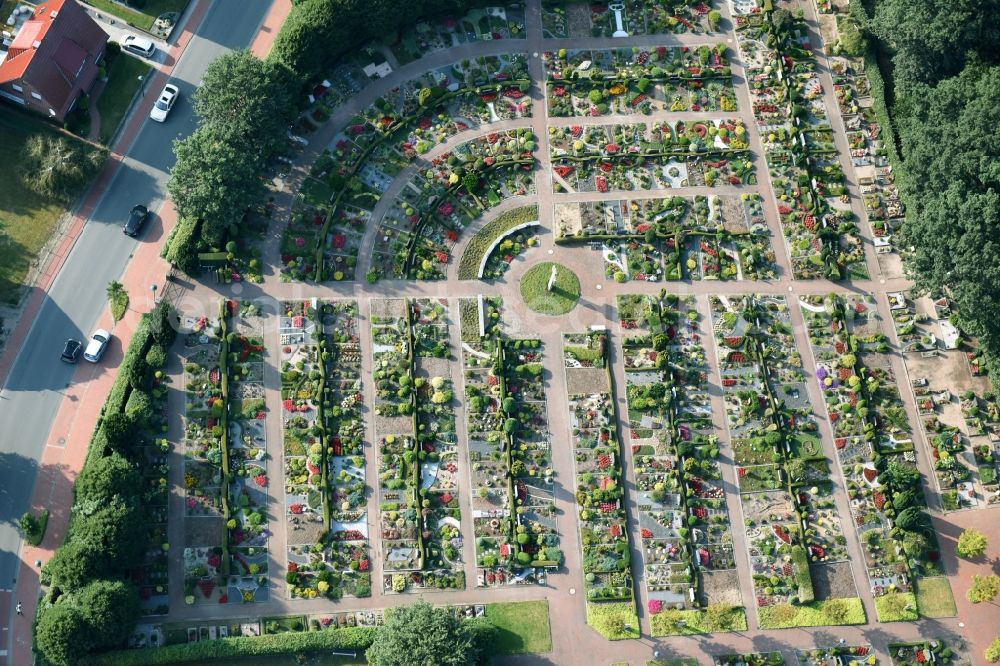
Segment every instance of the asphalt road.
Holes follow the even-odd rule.
[[[171,141],[189,135],[197,125],[189,101],[209,62],[228,51],[248,47],[270,7],[270,0],[214,0],[196,35],[192,37],[174,69],[171,81],[179,87],[182,95],[164,125],[146,119],[136,139],[55,280],[36,319],[24,347],[19,351],[0,397],[0,588],[9,587],[17,572],[20,537],[15,524],[29,506],[41,453],[47,442],[59,404],[76,368],[60,361],[59,355],[65,340],[71,337],[86,341],[106,304],[106,285],[122,275],[138,243],[161,240],[159,220],[151,220],[137,240],[124,235],[121,229],[131,207],[140,202],[156,212],[165,200],[168,171],[174,162]],[[80,368],[84,378],[102,370],[96,367]],[[115,339],[109,354],[120,353],[123,341]],[[160,90],[146,90],[144,95],[156,95]]]

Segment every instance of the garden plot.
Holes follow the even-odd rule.
[[[534,188],[532,171],[534,143],[530,128],[491,133],[458,145],[452,151],[432,160],[429,168],[413,175],[398,199],[380,221],[376,239],[374,264],[377,275],[422,279],[444,279],[452,249],[463,229],[480,216],[484,210],[500,204],[504,199],[529,194]]]
[[[738,109],[733,89],[726,46],[720,42],[714,48],[706,45],[694,49],[661,46],[648,49],[580,50],[559,50],[544,53],[547,81],[548,112],[550,116],[560,117],[641,114],[648,115],[653,112],[714,111],[732,112]],[[614,83],[605,85],[610,78]]]
[[[298,406],[298,414],[286,423],[286,469],[292,473],[292,485],[286,471],[286,504],[288,508],[288,583],[291,597],[309,599],[321,596],[336,600],[345,595],[362,597],[371,596],[369,541],[363,445],[364,430],[361,412],[361,358],[357,327],[358,310],[356,301],[316,301],[287,303],[281,329],[282,342],[302,340],[310,344],[284,346],[282,351],[303,364],[299,370],[306,379],[294,393],[304,403]]]
[[[553,165],[553,187],[555,192],[579,192],[662,189],[691,186],[735,186],[755,183],[756,179],[745,141],[745,128],[739,119],[683,123],[628,124],[550,127],[550,155]]]
[[[415,366],[416,414],[420,488],[417,493],[421,498],[424,544],[426,559],[421,580],[411,580],[411,587],[420,589],[463,588],[465,584],[461,555],[463,542],[458,484],[460,462],[465,459],[459,453],[454,406],[448,310],[446,300],[419,299],[410,303]]]
[[[796,652],[797,663],[801,666],[822,666],[832,663],[838,663],[844,666],[876,666],[878,662],[870,645],[851,646],[847,645],[837,645],[839,646],[820,648]]]
[[[697,0],[686,0],[668,9],[657,3],[640,0],[627,0],[616,10],[605,4],[567,3],[544,3],[542,10],[543,35],[547,38],[612,37],[620,29],[631,35],[654,34],[700,34],[718,30],[721,17],[718,11],[711,10],[711,4]]]
[[[267,570],[268,566],[268,541],[271,531],[268,521],[268,480],[264,461],[267,455],[263,370],[265,355],[263,340],[264,321],[257,306],[250,301],[239,305],[230,300],[227,304],[231,331],[226,339],[229,358],[226,365],[229,387],[228,405],[229,473],[232,478],[229,490],[229,539],[232,558],[228,588],[229,597],[241,598],[244,603],[268,601],[269,597]]]
[[[222,545],[227,538],[225,521],[222,516],[222,451],[219,440],[224,432],[219,424],[224,410],[221,387],[219,321],[202,317],[195,321],[181,322],[185,329],[192,331],[183,337],[181,356],[184,363],[185,406],[184,423],[184,483],[185,487],[184,548],[185,597],[192,603],[217,603],[224,595],[228,601],[227,591],[217,583],[226,576],[222,561]]]
[[[474,9],[460,17],[449,16],[433,22],[428,21],[415,24],[412,28],[403,31],[397,40],[389,46],[399,64],[403,65],[435,52],[474,42],[507,39],[523,39],[525,35],[525,21],[523,4],[508,4],[499,6]]]
[[[795,278],[864,279],[868,277],[860,238],[832,141],[832,134],[823,103],[823,91],[818,78],[814,56],[808,47],[804,26],[796,20],[776,37],[765,33],[760,15],[740,13],[747,8],[736,7],[739,45],[746,67],[752,106],[761,133],[762,145],[771,175],[771,181]],[[785,99],[787,84],[797,100],[798,119],[791,118]],[[836,229],[833,235],[823,230]]]
[[[832,497],[829,474],[808,397],[801,357],[795,346],[787,304],[783,297],[711,297],[716,343],[720,351],[723,390],[736,463],[754,577],[755,594],[762,624],[773,626],[795,626],[815,621],[795,610],[795,604],[816,604],[826,624],[857,623],[855,615],[850,609],[860,605],[852,578],[829,564],[846,560],[847,553],[841,520]],[[813,581],[816,567],[824,567],[827,584],[822,592],[842,596],[823,598],[815,593]]]
[[[707,388],[707,367],[699,333],[698,315],[694,298],[668,294],[659,299],[647,296],[619,296],[619,314],[624,320],[643,321],[647,334],[622,339],[629,414],[629,428],[636,467],[636,482],[647,591],[653,616],[665,610],[699,612],[710,603],[725,603],[699,590],[702,573],[735,569],[731,530],[717,457],[719,453]]]
[[[624,489],[621,460],[622,450],[616,434],[614,398],[606,365],[609,352],[607,333],[595,331],[587,334],[564,334],[562,356],[568,386],[580,386],[584,380],[573,375],[583,375],[590,383],[590,388],[582,392],[569,394],[569,408],[572,440],[575,452],[576,496],[583,554],[583,563],[587,605],[623,601],[634,607],[633,583],[628,564],[629,537],[624,504]]]

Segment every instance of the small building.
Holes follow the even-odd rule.
[[[0,98],[45,115],[61,122],[82,95],[90,91],[98,76],[100,60],[104,57],[108,36],[75,0],[49,0],[36,6],[30,17],[23,23],[11,43],[6,57],[0,65]]]

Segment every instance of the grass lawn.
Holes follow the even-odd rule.
[[[520,292],[528,307],[538,313],[549,315],[562,315],[573,309],[579,299],[581,290],[579,278],[566,267],[550,262],[544,262],[531,267],[522,277],[520,283]],[[557,266],[558,270],[555,283],[551,292],[547,289],[553,266]]]
[[[608,640],[638,639],[640,635],[639,630],[639,623],[634,604],[630,602],[586,602],[587,624]]]
[[[498,637],[494,652],[499,655],[507,655],[527,653],[545,653],[551,651],[552,643],[549,620],[549,612],[547,600],[536,601],[488,604],[486,608],[486,618],[498,629]]]
[[[65,201],[38,194],[25,187],[21,180],[18,165],[26,142],[31,135],[41,132],[55,133],[51,127],[40,121],[0,107],[0,153],[7,157],[0,164],[0,302],[16,304],[31,263],[52,235],[59,217],[65,210]]]
[[[763,629],[782,629],[782,628],[864,624],[867,620],[861,598],[853,598],[834,599],[797,606],[782,604],[758,608],[759,625]]]
[[[690,609],[681,611],[664,611],[650,616],[651,632],[652,636],[693,635],[720,632],[745,631],[748,627],[745,609],[736,605],[713,619],[703,610]],[[682,626],[677,620],[684,621]]]
[[[162,13],[171,12],[182,13],[191,0],[148,0],[141,11],[110,0],[83,0],[88,4],[97,9],[125,20],[128,24],[149,32],[156,18]]]
[[[116,56],[110,67],[107,84],[97,100],[97,109],[101,116],[100,138],[102,143],[110,141],[126,113],[137,90],[141,84],[137,77],[146,77],[151,69],[145,62],[124,53]]]
[[[956,606],[951,587],[946,577],[932,577],[915,579],[916,604],[920,616],[924,618],[933,618],[954,617],[957,613]]]

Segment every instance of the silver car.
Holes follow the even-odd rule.
[[[179,90],[174,84],[166,84],[160,94],[150,112],[150,118],[155,121],[160,122],[165,122],[166,118],[179,96]]]
[[[92,336],[88,343],[85,351],[83,355],[85,360],[94,363],[99,362],[109,343],[112,338],[111,333],[104,329],[98,329]]]
[[[140,37],[132,34],[128,34],[121,40],[121,48],[128,52],[142,57],[149,58],[153,55],[156,49],[154,42],[150,39],[145,37]]]

